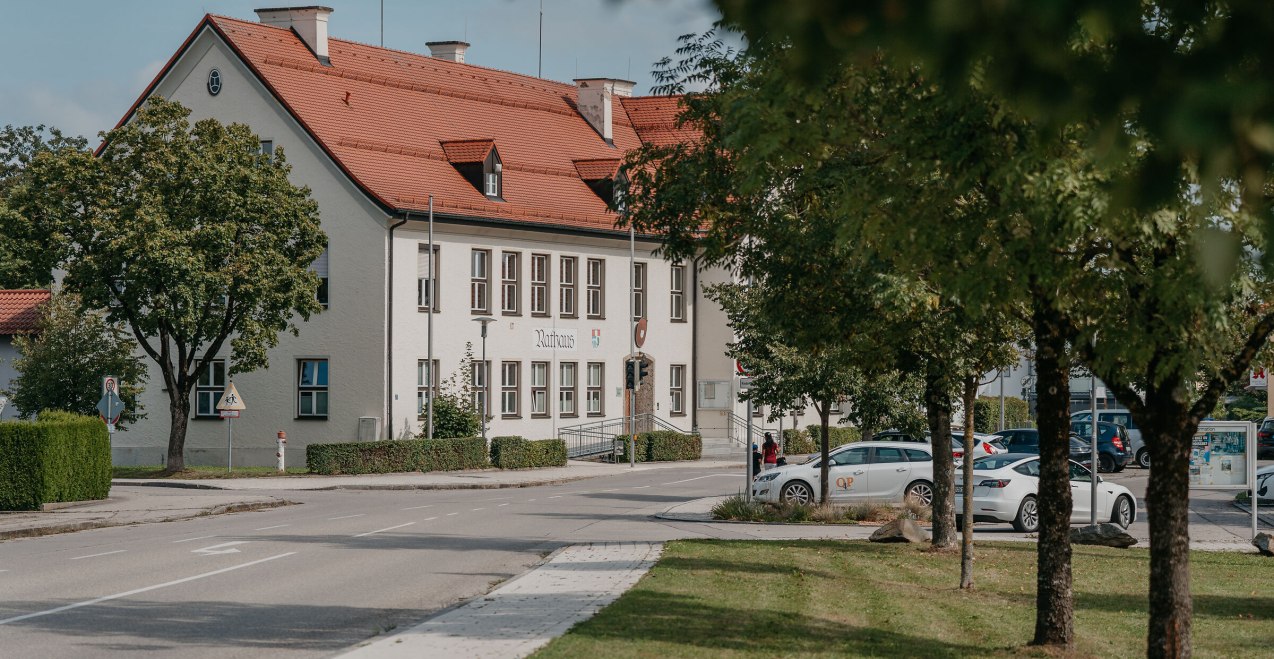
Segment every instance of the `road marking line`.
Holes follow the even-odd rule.
[[[497,507],[501,507],[511,505],[508,503],[502,503],[497,505]]]
[[[551,499],[558,498],[561,498],[565,495],[554,495],[547,498]]]
[[[430,521],[438,519],[437,515],[433,517],[431,517],[424,520],[422,521]]]
[[[198,553],[202,555],[220,555],[234,553],[239,553],[240,550],[233,547],[236,545],[246,544],[250,541],[232,541],[203,548],[192,550],[192,553]]]
[[[420,509],[432,507],[434,504],[427,504],[429,505],[414,506],[401,509],[402,511]]]
[[[174,541],[172,543],[183,543],[212,538],[217,537],[213,535],[208,536],[203,536]]]
[[[398,525],[364,533],[351,536],[355,538],[368,536],[374,534],[397,529],[401,528],[415,524],[415,522],[409,522],[402,524]]]
[[[652,487],[649,485],[645,485],[643,486],[634,486],[629,489],[642,489]]]
[[[337,520],[353,518],[364,516],[367,514],[361,513],[359,514],[355,514],[343,516],[340,516],[332,518],[328,518],[328,521],[332,521]]]
[[[261,531],[279,528],[290,526],[290,524],[280,524],[278,525],[270,526],[258,528],[253,530],[257,531]]]
[[[8,624],[34,618],[101,603],[192,581],[252,566],[292,555],[298,552],[288,552],[281,554],[253,561],[163,583],[67,605],[43,611],[31,613],[0,620],[0,625]]]
[[[447,516],[454,516],[460,514],[457,512],[451,512],[453,513],[448,513]]]
[[[616,491],[617,488],[611,488],[613,489],[608,489],[600,490],[601,493],[612,492]]]
[[[90,555],[75,557],[68,560],[77,560],[96,557],[109,555],[114,554],[123,553],[127,551],[122,549],[121,550],[117,550],[106,552]]]
[[[527,499],[526,502],[533,502],[537,500],[533,498],[531,499]]]
[[[484,510],[486,509],[481,507],[479,508],[472,509],[473,512]]]
[[[697,480],[707,478],[722,476],[736,476],[733,474],[711,474],[703,476],[662,484],[663,485],[667,485],[678,484]]]

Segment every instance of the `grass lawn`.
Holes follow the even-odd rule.
[[[125,467],[117,466],[112,468],[112,478],[148,479],[169,478],[181,480],[200,479],[213,479],[304,475],[309,473],[307,467],[288,467],[285,474],[279,474],[275,467],[235,467],[228,474],[225,467],[201,466],[191,466],[180,472],[170,475],[164,475],[162,466],[139,466]]]
[[[685,657],[868,656],[973,657],[1050,656],[1027,645],[1034,628],[1035,544],[1027,543],[982,544],[975,548],[975,591],[959,592],[959,555],[932,555],[913,546],[834,541],[677,541],[668,544],[661,560],[632,590],[594,617],[548,645],[534,657]],[[1194,552],[1191,575],[1194,598],[1194,657],[1271,657],[1274,640],[1274,560],[1250,554]],[[1075,546],[1074,561],[1077,652],[1079,656],[1130,657],[1145,656],[1148,551]]]

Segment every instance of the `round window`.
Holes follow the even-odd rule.
[[[210,94],[215,96],[221,91],[222,85],[222,79],[219,70],[214,68],[209,72],[207,82],[207,88]]]

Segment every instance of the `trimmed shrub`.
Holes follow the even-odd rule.
[[[0,422],[0,510],[36,510],[46,503],[97,500],[108,498],[111,484],[111,463],[110,440],[104,424],[99,419],[57,411],[41,413],[36,421],[14,421]]]
[[[310,472],[326,475],[384,473],[418,471],[425,472],[485,468],[489,466],[485,441],[480,437],[425,440],[394,440],[367,442],[311,444],[306,447],[306,463]]]
[[[702,452],[702,441],[699,435],[679,433],[665,430],[637,434],[635,442],[636,462],[658,461],[699,460]],[[622,444],[620,462],[629,461],[629,435],[619,435],[614,439]]]
[[[567,462],[566,446],[564,440],[552,439],[529,441],[519,436],[503,436],[493,438],[491,444],[491,463],[498,468],[507,469],[517,469],[556,466],[565,466]]]
[[[834,448],[841,445],[861,440],[861,432],[857,427],[829,425],[828,431],[829,443],[829,448]],[[821,442],[821,426],[817,424],[812,424],[806,427],[806,433],[815,448],[811,452],[816,452],[820,450]]]
[[[974,409],[974,425],[975,431],[983,433],[991,433],[995,432],[999,422],[999,396],[983,396],[976,399]],[[1005,397],[1005,428],[1015,428],[1034,427],[1029,414],[1029,404],[1021,398]]]
[[[783,434],[783,450],[784,454],[811,454],[819,451],[819,445],[810,437],[806,431],[798,429],[784,429]]]

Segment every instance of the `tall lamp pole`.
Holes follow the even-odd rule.
[[[483,316],[472,319],[481,324],[482,358],[480,365],[482,372],[482,403],[479,410],[482,427],[482,436],[485,444],[489,444],[487,440],[487,413],[489,405],[488,394],[490,390],[489,381],[489,369],[487,368],[486,341],[488,333],[488,325],[496,321],[495,317]]]

